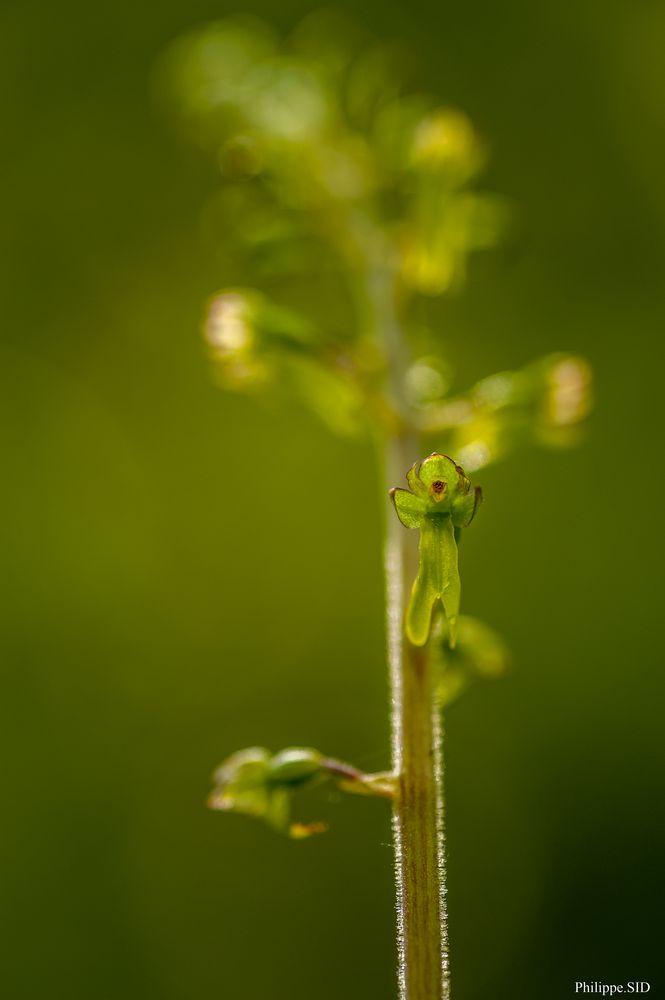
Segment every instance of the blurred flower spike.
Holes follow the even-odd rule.
[[[467,116],[455,109],[438,106],[433,98],[409,90],[409,57],[400,47],[365,36],[360,28],[327,10],[309,15],[286,39],[280,40],[268,25],[252,17],[232,17],[189,34],[172,46],[162,63],[161,83],[171,105],[180,109],[181,119],[204,146],[211,147],[228,183],[250,183],[258,200],[267,200],[286,223],[281,230],[315,231],[320,245],[332,246],[342,268],[356,267],[359,251],[380,245],[383,258],[394,262],[405,293],[439,294],[462,283],[469,253],[495,245],[506,225],[506,205],[494,196],[473,194],[467,189],[486,161],[485,149]],[[251,237],[243,226],[233,227],[233,238],[240,244]],[[284,254],[277,243],[273,248],[276,264]]]
[[[352,436],[369,428],[395,434],[409,425],[417,432],[435,434],[470,472],[500,459],[525,442],[559,446],[573,443],[591,400],[589,367],[579,358],[559,356],[481,381],[467,395],[448,397],[452,375],[442,357],[439,336],[424,334],[421,298],[454,292],[464,284],[471,254],[496,246],[510,225],[510,211],[503,199],[474,187],[487,159],[487,147],[466,115],[418,90],[414,61],[401,45],[379,42],[337,11],[313,11],[283,39],[265,22],[243,15],[222,20],[182,36],[164,55],[159,75],[162,91],[188,131],[215,156],[223,183],[206,216],[226,273],[270,285],[270,297],[249,287],[224,289],[210,302],[203,330],[218,379],[226,388],[284,399],[295,398],[335,432]],[[397,306],[399,324],[413,359],[399,400],[388,389],[387,320],[371,318],[378,283]]]
[[[456,647],[452,650],[448,642],[445,620],[434,644],[434,656],[438,675],[437,694],[440,707],[444,708],[457,698],[476,677],[495,678],[503,676],[510,667],[510,654],[502,637],[491,627],[474,617],[461,615],[458,622],[458,637]]]
[[[408,638],[415,645],[420,646],[426,643],[430,635],[432,614],[439,601],[442,605],[447,625],[448,643],[452,649],[456,644],[460,594],[456,531],[471,524],[482,497],[480,486],[473,488],[463,469],[447,456],[434,452],[418,466],[417,462],[407,473],[407,481],[411,491],[395,488],[389,492],[398,516],[405,528],[416,528],[420,529],[419,568],[407,610],[405,626]]]
[[[333,778],[340,789],[354,793],[390,799],[394,793],[394,785],[389,773],[365,774],[348,764],[323,755],[315,749],[299,747],[288,748],[275,754],[263,747],[251,747],[234,753],[219,766],[214,775],[214,787],[208,799],[208,806],[214,810],[238,813],[260,819],[276,831],[299,840],[325,831],[328,825],[319,822],[307,823],[292,821],[291,817],[294,794],[298,791],[327,777]]]

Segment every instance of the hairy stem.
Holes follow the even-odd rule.
[[[392,764],[398,783],[393,812],[397,909],[398,976],[400,1000],[450,1000],[447,919],[445,891],[445,854],[443,808],[443,777],[440,716],[435,697],[431,659],[426,648],[413,647],[404,636],[405,607],[418,567],[416,532],[405,530],[395,516],[387,518],[385,562],[391,703]],[[397,314],[394,288],[388,271],[379,269],[370,274],[367,284],[367,310],[376,336],[382,340],[387,354],[389,386],[395,408],[402,409],[403,384],[408,358]],[[389,437],[383,444],[385,491],[403,481],[406,471],[419,456],[419,442],[415,431]]]
[[[443,778],[439,713],[435,698],[431,661],[426,648],[413,647],[404,636],[404,606],[417,568],[413,534],[405,530],[395,517],[388,522],[385,564],[387,583],[388,640],[391,694],[392,762],[398,778],[398,789],[393,812],[395,855],[400,1000],[446,1000],[450,997],[447,921],[445,890],[445,853],[443,815]],[[410,445],[406,439],[388,442],[387,479],[394,484],[397,468],[404,470],[404,452]]]

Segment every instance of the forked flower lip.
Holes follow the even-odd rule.
[[[473,488],[463,469],[449,456],[434,452],[419,464],[415,463],[409,470],[406,477],[410,489],[392,488],[389,493],[399,519],[407,529],[420,529],[419,566],[406,614],[405,625],[406,636],[414,646],[426,645],[431,632],[433,611],[438,604],[442,606],[447,624],[449,646],[454,648],[460,601],[460,585],[457,550],[457,531],[471,523],[482,496],[480,487]]]

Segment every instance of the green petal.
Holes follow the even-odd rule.
[[[428,496],[427,488],[420,478],[418,472],[418,464],[417,462],[408,470],[406,477],[409,486],[412,492],[418,496],[425,498]]]
[[[426,508],[425,501],[411,493],[405,490],[399,488],[395,488],[390,491],[390,495],[401,523],[408,528],[419,528],[422,524]]]

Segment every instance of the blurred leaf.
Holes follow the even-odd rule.
[[[439,677],[437,692],[441,706],[445,707],[463,692],[475,677],[495,678],[504,675],[509,666],[510,658],[506,644],[498,633],[489,626],[476,618],[466,615],[461,615],[458,624],[458,639],[454,650],[449,646],[446,623],[443,618],[440,623],[440,632],[434,645],[434,649]]]

